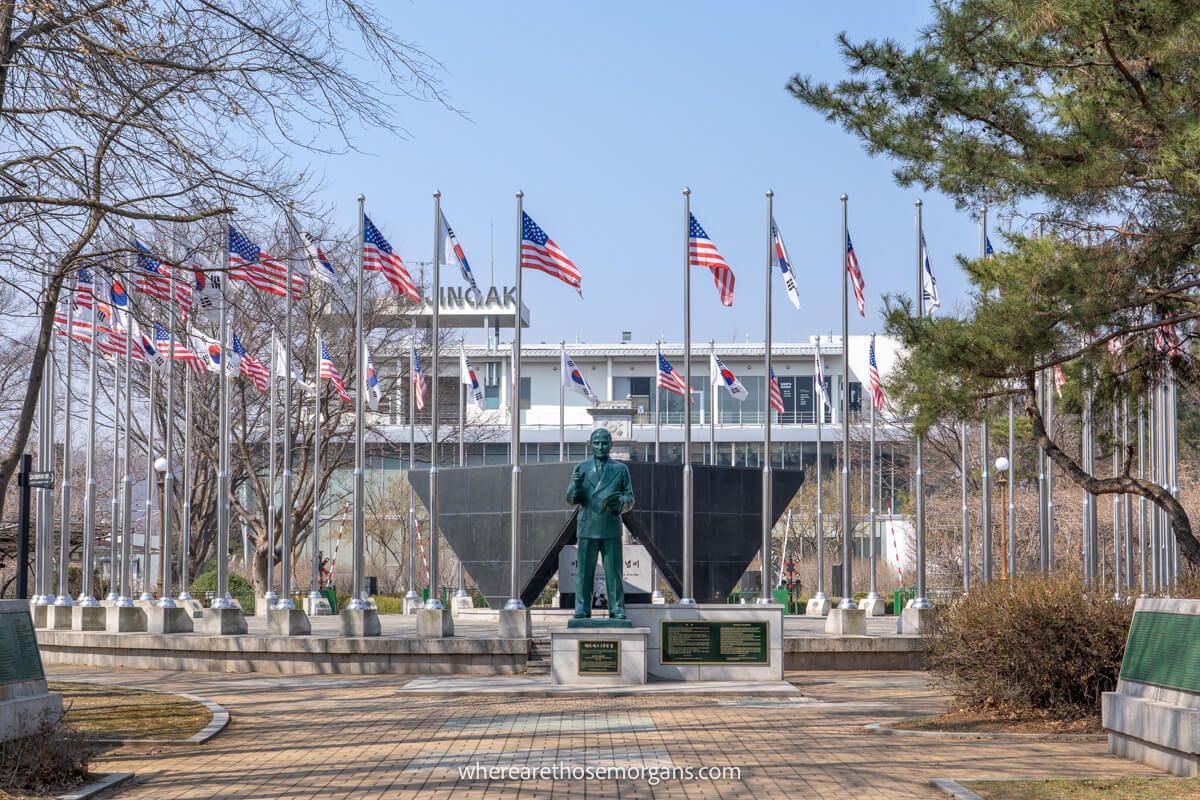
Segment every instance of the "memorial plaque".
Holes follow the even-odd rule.
[[[1137,611],[1133,616],[1119,676],[1124,680],[1133,681],[1189,692],[1200,692],[1200,615],[1157,611]]]
[[[36,636],[29,613],[27,611],[18,613],[0,613],[0,684],[4,684],[30,680],[44,680],[44,674],[36,640]]]
[[[621,671],[620,666],[620,642],[616,640],[579,640],[578,645],[578,675],[619,675]]]
[[[698,621],[662,621],[660,630],[661,650],[661,660],[663,664],[769,664],[768,622]]]

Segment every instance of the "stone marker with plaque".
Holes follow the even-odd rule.
[[[28,602],[21,600],[0,600],[0,741],[36,734],[58,721],[62,714],[62,697],[48,691]]]

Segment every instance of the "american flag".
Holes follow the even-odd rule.
[[[416,407],[419,411],[424,409],[424,396],[426,392],[426,381],[415,346],[412,352],[412,361],[413,365],[412,374],[412,389],[414,393]]]
[[[784,413],[784,409],[783,398],[776,374],[772,368],[770,372],[770,390],[769,395],[770,407],[779,413]]]
[[[657,386],[677,395],[683,396],[687,395],[687,388],[683,378],[672,366],[660,352],[658,359]]]
[[[1182,354],[1182,344],[1176,330],[1175,326],[1171,324],[1162,324],[1154,330],[1154,341],[1156,349],[1160,352],[1169,356],[1173,356]]]
[[[155,322],[155,339],[159,352],[176,361],[184,361],[194,372],[201,374],[206,371],[206,367],[191,348],[177,337],[173,338],[169,330]]]
[[[726,306],[733,306],[735,280],[733,271],[721,256],[716,247],[693,215],[689,215],[690,219],[689,228],[688,258],[690,266],[707,268],[712,272],[714,283],[719,294],[721,303]]]
[[[1056,394],[1060,399],[1062,395],[1062,387],[1067,383],[1063,368],[1058,364],[1053,365],[1053,380]]]
[[[363,219],[363,271],[381,271],[397,296],[406,296],[416,303],[421,303],[422,298],[400,256],[394,253],[392,247],[364,212]]]
[[[95,293],[94,284],[94,274],[92,270],[87,268],[81,268],[77,274],[74,295],[74,300],[77,309],[88,309],[92,308]]]
[[[169,268],[156,259],[145,245],[135,240],[139,271],[135,279],[135,289],[148,295],[163,300],[170,300],[170,273]]]
[[[875,336],[872,335],[869,348],[869,377],[873,399],[874,407],[878,410],[882,411],[885,407],[886,399],[883,389],[876,359],[875,342]]]
[[[231,225],[229,229],[229,279],[245,281],[258,290],[279,296],[285,296],[287,284],[287,265],[278,259],[262,251],[260,247]],[[303,276],[293,270],[291,291],[293,299],[298,299],[301,295],[305,282]]]
[[[232,350],[239,358],[239,372],[250,379],[259,393],[266,393],[270,376],[270,371],[263,363],[247,352],[236,334],[232,336]]]
[[[120,313],[110,305],[105,303],[98,303],[98,322],[104,335],[98,337],[97,348],[107,357],[124,355],[128,344],[128,336],[126,328],[120,321]],[[131,348],[131,356],[135,359],[140,357],[140,353],[136,350]]]
[[[351,403],[351,398],[345,388],[344,381],[331,358],[324,341],[322,341],[321,348],[320,377],[329,380],[335,389],[339,397],[346,403]]]
[[[853,246],[849,232],[847,230],[846,245],[846,266],[851,278],[858,310],[861,316],[865,317],[865,298],[864,294],[865,284]]]
[[[90,315],[83,316],[76,315],[71,321],[71,339],[87,344],[91,342],[92,324]],[[54,320],[59,335],[67,336],[68,315],[64,309],[64,303],[60,302]]]
[[[566,283],[576,289],[582,298],[581,283],[581,274],[575,265],[545,232],[523,210],[521,245],[521,268],[535,269],[542,271]]]

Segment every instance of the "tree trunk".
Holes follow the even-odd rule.
[[[1134,494],[1145,498],[1166,512],[1174,535],[1179,544],[1182,555],[1193,565],[1200,567],[1200,543],[1193,535],[1190,520],[1182,504],[1166,489],[1158,484],[1131,476],[1132,459],[1127,454],[1121,477],[1098,478],[1086,472],[1047,435],[1043,418],[1037,405],[1034,373],[1025,375],[1026,391],[1025,412],[1030,419],[1034,436],[1049,458],[1065,472],[1069,478],[1082,488],[1095,495],[1114,494]]]

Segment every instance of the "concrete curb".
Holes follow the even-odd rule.
[[[97,794],[122,783],[132,778],[135,773],[113,773],[105,775],[73,792],[57,796],[56,800],[85,800]]]
[[[194,695],[140,686],[85,680],[59,680],[55,682],[84,684],[98,686],[110,686],[181,697],[205,706],[213,717],[208,724],[198,732],[187,738],[159,738],[155,739],[139,738],[111,738],[89,737],[90,741],[108,744],[202,744],[213,738],[229,724],[230,715],[222,706],[206,698]]]
[[[951,779],[933,779],[931,782],[936,788],[958,800],[985,800],[981,796]]]
[[[1029,741],[1045,740],[1084,741],[1107,741],[1106,734],[1049,733],[993,732],[935,731],[899,729],[892,727],[893,723],[871,723],[863,727],[870,733],[879,734],[962,740]],[[931,719],[931,717],[914,719]]]

